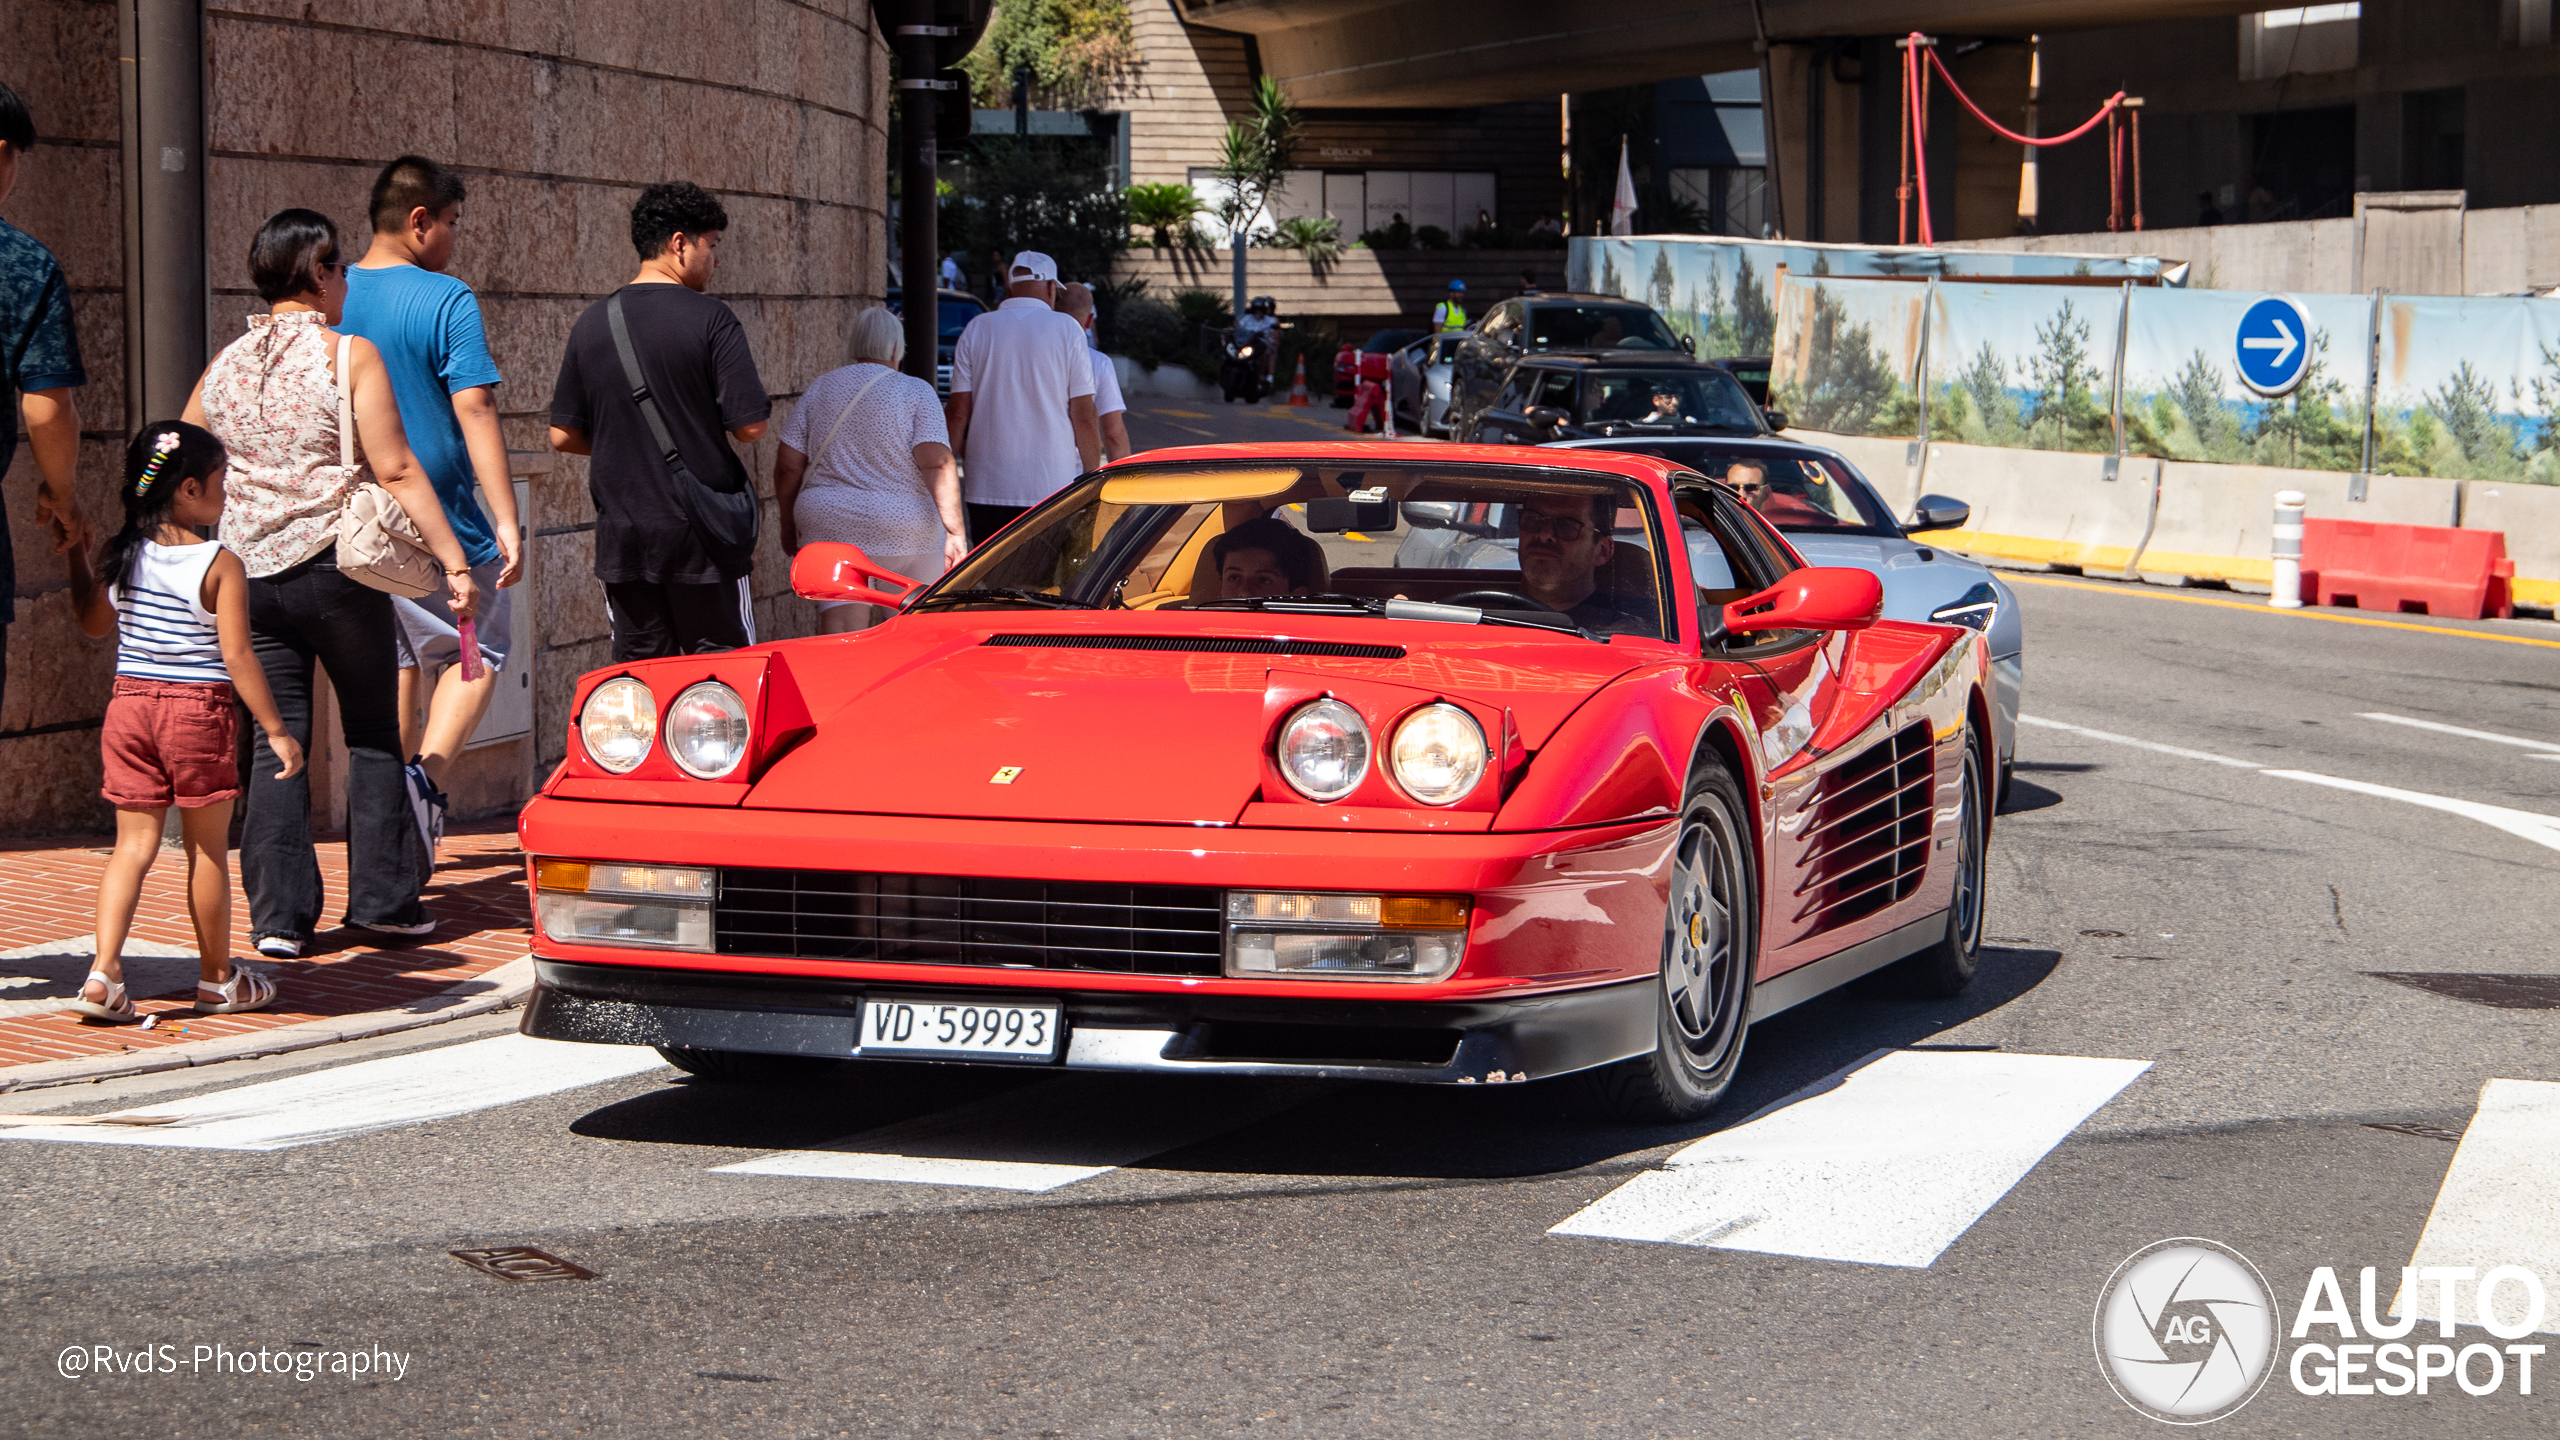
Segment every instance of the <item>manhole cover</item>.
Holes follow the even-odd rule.
[[[2523,1009],[2560,1009],[2560,976],[2540,975],[2427,972],[2363,972],[2369,976],[2454,999],[2496,1008]]]
[[[2439,1126],[2414,1122],[2368,1122],[2364,1127],[2381,1131],[2437,1140],[2459,1144],[2463,1137],[2460,1133]]]
[[[501,1247],[450,1251],[451,1255],[474,1269],[498,1278],[513,1281],[578,1280],[598,1278],[595,1272],[535,1247]]]

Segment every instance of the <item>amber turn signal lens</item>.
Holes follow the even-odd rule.
[[[1386,928],[1463,929],[1467,924],[1468,902],[1463,896],[1383,896],[1380,903],[1380,924]]]
[[[589,888],[590,868],[589,863],[559,859],[537,859],[535,863],[536,887],[538,891],[571,892],[584,892]]]

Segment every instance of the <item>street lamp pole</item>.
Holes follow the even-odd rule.
[[[956,88],[959,81],[938,78],[937,40],[957,34],[957,27],[936,25],[936,0],[899,0],[895,38],[899,60],[901,219],[903,317],[906,340],[904,371],[933,383],[938,361],[938,298],[937,93]]]

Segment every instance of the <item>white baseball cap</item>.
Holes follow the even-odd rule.
[[[1017,253],[1013,258],[1009,280],[1015,283],[1030,281],[1056,282],[1058,278],[1056,263],[1048,254],[1027,250]]]

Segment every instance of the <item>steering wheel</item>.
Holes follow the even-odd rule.
[[[1437,603],[1454,606],[1463,606],[1473,601],[1490,600],[1509,602],[1509,608],[1526,608],[1553,614],[1568,613],[1528,596],[1500,589],[1475,589],[1447,597]]]

